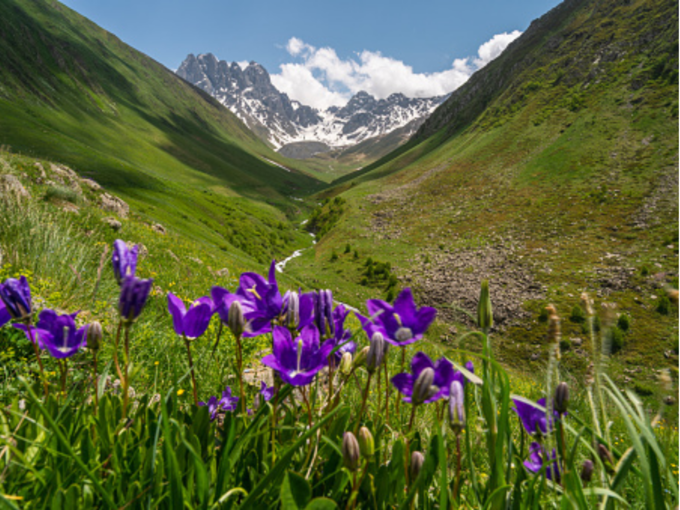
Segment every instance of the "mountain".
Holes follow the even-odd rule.
[[[287,245],[294,241],[293,228],[285,216],[299,207],[291,198],[319,188],[320,182],[300,172],[256,137],[240,120],[209,95],[55,0],[3,0],[0,4],[0,145],[13,152],[47,159],[69,166],[81,176],[90,178],[130,203],[132,210],[150,224],[160,222],[169,230],[202,240],[229,253],[245,253],[262,260],[288,252]]]
[[[650,393],[658,391],[653,370],[631,372],[630,367],[677,368],[677,309],[663,304],[667,288],[678,288],[678,3],[670,0],[567,0],[534,22],[500,56],[475,74],[432,114],[408,143],[362,170],[336,180],[333,186],[318,196],[322,205],[314,218],[329,218],[314,252],[291,261],[290,269],[313,275],[326,288],[342,286],[346,295],[367,298],[380,289],[387,298],[400,288],[411,287],[421,303],[439,308],[441,340],[466,351],[480,346],[462,334],[474,325],[461,309],[474,315],[480,280],[489,278],[495,319],[494,344],[504,363],[534,372],[542,371],[550,356],[546,342],[545,307],[552,303],[562,318],[562,367],[580,375],[589,364],[590,336],[584,321],[580,294],[585,291],[593,297],[607,335],[604,348],[611,353],[611,374],[619,386]],[[380,278],[389,262],[389,279]]]
[[[266,70],[259,64],[252,62],[243,70],[239,64],[219,60],[213,55],[209,53],[196,56],[190,53],[177,70],[178,75],[216,98],[242,120],[259,136],[278,150],[289,144],[309,143],[324,144],[328,149],[316,145],[301,152],[299,146],[283,153],[293,157],[308,157],[321,149],[325,152],[332,148],[352,146],[372,138],[382,137],[407,125],[413,133],[420,124],[446,97],[439,97],[422,99],[408,98],[402,94],[393,94],[387,98],[378,100],[364,91],[359,92],[343,107],[333,107],[320,111],[291,99],[274,87]]]

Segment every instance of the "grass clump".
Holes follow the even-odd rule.
[[[44,197],[44,201],[59,200],[72,203],[79,206],[82,202],[82,196],[72,189],[67,187],[55,185],[50,185],[45,192]]]

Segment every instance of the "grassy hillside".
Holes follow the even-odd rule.
[[[677,375],[677,307],[666,302],[666,287],[677,287],[678,248],[677,5],[667,1],[607,2],[566,2],[536,22],[501,57],[479,72],[428,120],[415,140],[362,172],[345,177],[321,196],[341,196],[345,212],[311,252],[292,262],[291,269],[314,276],[322,286],[344,286],[346,299],[358,301],[380,290],[385,298],[390,291],[390,275],[398,276],[398,288],[415,285],[423,301],[440,309],[440,340],[456,344],[471,323],[461,309],[472,313],[477,305],[471,295],[482,278],[490,278],[496,308],[499,356],[505,363],[538,372],[547,362],[542,309],[553,302],[563,318],[563,361],[576,375],[590,363],[584,348],[589,342],[579,310],[579,295],[585,290],[595,297],[598,307],[605,302],[616,303],[612,366],[618,382],[646,394],[656,392],[656,373],[635,367],[672,367]],[[376,263],[390,263],[389,274],[376,279]]]
[[[0,144],[17,153],[44,158],[67,165],[124,198],[141,215],[215,247],[246,250],[253,257],[266,259],[275,249],[260,257],[247,238],[260,237],[258,244],[266,244],[282,223],[287,238],[293,232],[283,213],[294,213],[298,206],[288,198],[305,194],[319,186],[316,180],[295,170],[288,171],[269,162],[283,159],[269,149],[233,115],[206,94],[175,76],[172,72],[56,1],[10,0],[0,4]],[[289,252],[287,245],[279,254]]]

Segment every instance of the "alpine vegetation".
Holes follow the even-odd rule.
[[[517,383],[495,359],[491,339],[493,289],[483,281],[476,329],[468,334],[481,346],[478,352],[444,348],[426,338],[438,312],[433,307],[419,307],[410,288],[403,289],[392,303],[378,299],[367,300],[366,314],[353,317],[346,306],[335,301],[331,290],[280,292],[273,261],[267,277],[244,271],[233,291],[215,284],[206,296],[190,301],[173,292],[158,293],[151,278],[138,278],[140,248],[117,239],[113,247],[111,278],[119,285],[117,320],[112,324],[95,322],[93,310],[64,311],[46,308],[24,274],[0,283],[0,319],[2,326],[31,342],[33,359],[25,358],[25,366],[4,374],[19,381],[19,391],[2,409],[0,499],[7,508],[289,508],[293,509],[414,508],[604,508],[674,508],[678,501],[678,486],[669,452],[678,437],[660,433],[663,403],[654,415],[632,391],[621,391],[606,374],[606,352],[590,353],[596,363],[583,389],[561,379],[560,358],[552,355],[545,385],[530,387]],[[166,364],[155,363],[153,383],[141,376],[146,342],[166,334],[173,338],[179,353]],[[551,306],[547,341],[559,344],[560,322],[557,310]],[[149,337],[139,325],[141,316],[164,310]],[[194,399],[183,399],[182,383],[190,378]],[[159,372],[177,374],[159,387]],[[583,297],[589,319],[594,315],[588,296]],[[60,371],[56,381],[49,377],[55,367]]]

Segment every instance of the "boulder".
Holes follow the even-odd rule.
[[[154,224],[153,224],[151,228],[153,231],[163,235],[166,235],[167,233],[166,229],[160,224],[156,223]]]
[[[25,199],[30,198],[30,194],[24,187],[20,181],[15,175],[5,174],[0,176],[0,196],[12,196],[17,199]]]
[[[100,191],[104,188],[100,185],[95,181],[89,178],[83,178],[79,181],[94,191]]]
[[[129,213],[129,208],[128,204],[121,199],[112,195],[108,193],[103,193],[100,198],[101,200],[100,208],[104,210],[113,212],[122,218],[127,218]]]
[[[102,223],[103,222],[107,224],[115,231],[119,231],[122,227],[122,223],[116,219],[112,217],[107,217],[102,219]]]

